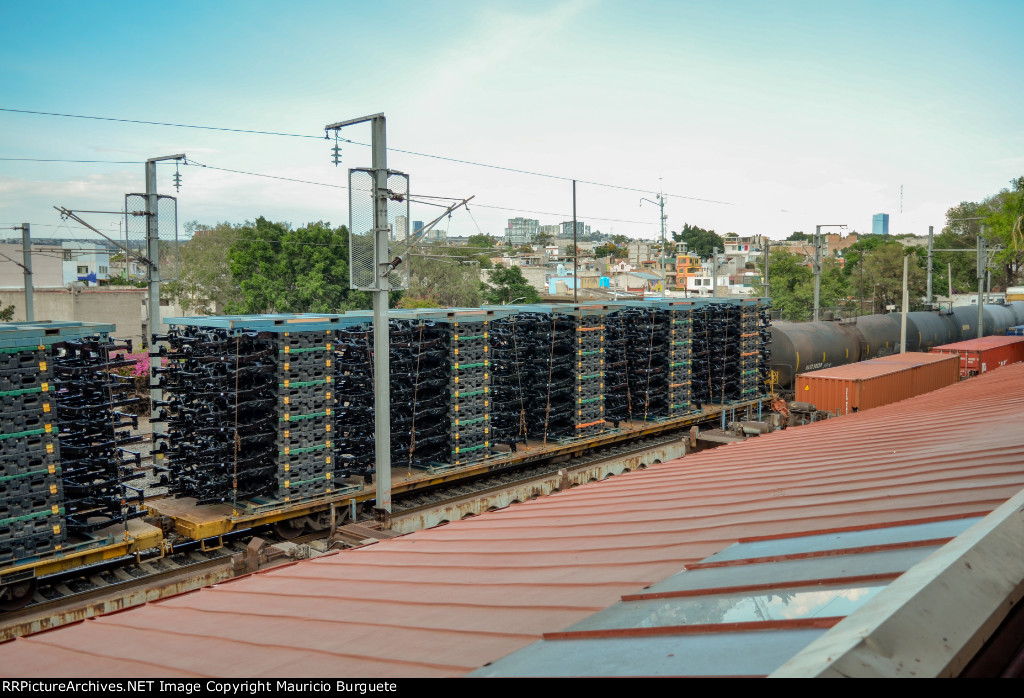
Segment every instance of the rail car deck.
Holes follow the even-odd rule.
[[[5,589],[30,584],[38,578],[101,562],[134,555],[150,550],[162,548],[164,539],[161,529],[137,519],[132,519],[98,531],[88,538],[73,539],[64,544],[61,550],[34,557],[21,559],[12,566],[0,571],[0,587]]]
[[[655,421],[635,421],[622,423],[619,428],[593,437],[561,442],[550,440],[546,443],[530,440],[515,452],[500,453],[470,464],[435,472],[429,472],[402,465],[392,467],[392,493],[399,495],[438,486],[504,469],[540,461],[566,458],[588,451],[709,422],[734,421],[738,413],[760,414],[770,400],[766,397],[724,405],[707,405],[702,410],[680,417]],[[168,517],[177,533],[194,540],[211,540],[235,530],[266,525],[329,511],[334,508],[337,522],[350,517],[353,510],[375,499],[377,491],[372,484],[358,489],[339,490],[327,497],[287,503],[261,511],[246,511],[241,507],[235,508],[229,503],[198,505],[190,498],[167,498],[147,503],[152,515]]]

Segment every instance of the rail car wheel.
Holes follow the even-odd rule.
[[[0,610],[5,612],[19,610],[28,604],[32,599],[36,591],[37,586],[36,579],[8,584],[0,587]]]
[[[279,521],[274,524],[276,534],[284,540],[292,540],[302,535],[305,529],[305,521],[304,516],[292,519],[287,519]]]

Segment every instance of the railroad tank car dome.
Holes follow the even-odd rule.
[[[784,387],[791,387],[795,375],[799,372],[846,364],[859,359],[860,343],[858,336],[849,326],[833,322],[814,323],[776,323],[771,326],[772,367],[778,374],[778,384]]]

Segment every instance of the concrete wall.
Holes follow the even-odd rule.
[[[117,326],[115,335],[119,338],[131,338],[136,345],[140,345],[143,338],[143,328],[147,316],[145,303],[148,293],[146,289],[126,288],[85,288],[75,294],[63,289],[36,289],[34,293],[35,320],[40,321],[75,321],[109,323]],[[14,321],[25,321],[24,290],[0,289],[0,303],[5,307],[9,304],[15,304]],[[161,305],[161,318],[185,315],[176,304]],[[167,332],[167,325],[161,324],[160,332]]]
[[[33,285],[39,287],[55,287],[63,285],[63,251],[60,247],[32,245]],[[23,263],[22,245],[0,244],[0,253],[11,259],[0,256],[0,288],[19,289],[24,289],[24,270],[13,261]]]

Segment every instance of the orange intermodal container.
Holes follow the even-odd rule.
[[[1005,365],[1024,361],[1024,336],[989,336],[933,347],[932,353],[957,354],[961,359],[960,369],[962,378],[979,374]]]
[[[959,380],[960,359],[958,355],[909,352],[806,373],[798,375],[795,384],[796,400],[813,404],[816,408],[842,415],[896,402],[954,384]]]

